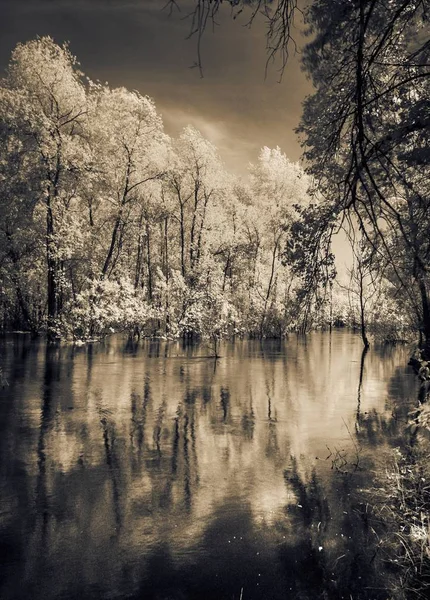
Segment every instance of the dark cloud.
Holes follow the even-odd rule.
[[[51,8],[68,7],[80,9],[95,10],[105,10],[120,9],[118,10],[133,8],[140,8],[158,4],[157,0],[0,0],[0,6],[6,6],[28,10],[39,10],[43,8]]]
[[[312,89],[300,69],[298,57],[292,56],[281,83],[277,82],[279,74],[275,67],[269,70],[268,79],[264,79],[266,58],[264,21],[256,21],[251,29],[244,27],[244,21],[232,21],[227,9],[218,18],[220,26],[206,32],[202,45],[204,78],[200,78],[198,70],[190,68],[196,60],[196,43],[194,38],[186,40],[190,30],[190,21],[185,19],[186,5],[182,2],[182,13],[161,10],[166,0],[0,0],[0,67],[4,69],[14,46],[20,41],[26,41],[38,35],[50,35],[58,42],[69,41],[72,52],[77,55],[83,71],[92,78],[107,81],[113,86],[122,85],[153,97],[165,120],[167,132],[175,134],[188,123],[193,124],[218,146],[226,162],[236,171],[244,172],[249,161],[256,159],[260,147],[279,145],[294,161],[300,157],[300,149],[293,130],[297,126],[303,97]]]

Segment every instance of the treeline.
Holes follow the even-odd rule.
[[[16,46],[7,73],[0,86],[0,176],[1,216],[0,261],[2,328],[47,332],[50,338],[90,339],[117,330],[173,336],[187,334],[219,337],[233,333],[278,336],[301,325],[299,279],[286,264],[284,250],[296,205],[304,209],[309,205],[309,179],[298,164],[291,163],[279,149],[263,149],[244,182],[226,172],[215,147],[193,128],[187,126],[176,140],[164,133],[162,120],[152,100],[133,91],[92,82],[83,75],[76,60],[66,45],[60,47],[48,36]]]
[[[140,335],[187,336],[217,339],[232,335],[279,337],[290,331],[306,331],[319,326],[347,325],[375,332],[380,338],[396,341],[420,326],[413,313],[405,315],[395,282],[386,267],[382,269],[368,243],[350,239],[354,258],[348,283],[337,285],[331,242],[336,211],[299,164],[290,162],[280,149],[262,148],[256,164],[250,165],[247,179],[239,179],[226,170],[215,147],[192,127],[185,128],[176,140],[167,136],[153,101],[135,91],[116,89],[85,78],[67,45],[60,47],[46,36],[15,47],[5,79],[0,82],[0,304],[1,329],[46,332],[50,339],[90,340],[115,331],[127,331]]]

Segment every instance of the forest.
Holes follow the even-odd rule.
[[[373,123],[363,122],[380,137],[372,143],[347,107],[352,91],[347,90],[342,64],[332,78],[332,86],[344,90],[345,100],[336,107],[320,91],[306,101],[299,131],[306,134],[306,167],[290,161],[280,148],[263,148],[245,178],[232,174],[222,162],[216,148],[193,127],[186,127],[175,140],[166,134],[154,101],[136,91],[117,89],[85,77],[67,44],[60,46],[47,36],[16,46],[0,88],[0,182],[1,192],[0,243],[1,329],[47,333],[48,340],[86,341],[124,330],[138,336],[189,337],[217,340],[230,336],[281,337],[290,332],[345,325],[361,329],[364,345],[369,345],[368,331],[381,341],[399,342],[414,337],[428,338],[428,182],[423,170],[423,128],[414,126],[416,120],[427,118],[426,86],[420,77],[384,83],[389,88],[363,101],[372,108]],[[336,264],[331,244],[333,235],[341,235],[352,255],[348,278],[336,279]],[[355,151],[365,153],[365,172],[353,175],[353,167],[361,157],[349,158],[343,146],[347,132],[338,128],[350,129]],[[327,64],[317,61],[319,38],[307,47],[304,62],[313,60],[315,81],[327,76]],[[387,101],[398,106],[396,125],[385,114]],[[402,106],[402,84],[417,102]],[[389,44],[378,49],[388,61],[393,50]],[[322,129],[331,148],[321,149]],[[331,52],[340,52],[334,43]]]
[[[164,133],[162,120],[152,99],[125,89],[115,89],[85,79],[67,46],[59,47],[51,38],[41,38],[15,48],[8,73],[1,86],[1,176],[2,198],[1,232],[2,326],[35,332],[46,330],[50,338],[93,339],[113,331],[127,331],[176,337],[239,334],[279,336],[300,323],[294,315],[295,296],[299,283],[284,260],[285,244],[297,205],[303,208],[310,204],[308,189],[311,181],[299,164],[291,163],[279,148],[263,148],[246,181],[241,181],[226,170],[214,146],[192,127],[186,127],[176,140]]]

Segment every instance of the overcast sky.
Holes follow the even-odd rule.
[[[298,56],[292,56],[280,84],[276,66],[269,69],[268,78],[264,79],[266,58],[264,24],[262,20],[254,23],[251,30],[244,26],[246,19],[231,20],[227,6],[215,31],[208,30],[203,42],[204,78],[200,77],[198,70],[189,67],[196,61],[196,40],[185,40],[190,30],[190,21],[186,19],[186,8],[169,16],[168,10],[161,10],[167,0],[0,0],[0,67],[3,73],[15,45],[40,35],[51,35],[58,44],[68,39],[72,53],[77,56],[83,70],[90,78],[108,82],[112,87],[124,86],[152,97],[163,117],[167,134],[176,135],[186,124],[193,124],[218,147],[228,169],[240,173],[245,173],[249,161],[255,161],[261,147],[279,145],[291,160],[299,160],[301,151],[294,129],[298,125],[303,97],[311,91],[311,86],[301,71]]]

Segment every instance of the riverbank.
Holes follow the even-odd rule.
[[[410,438],[409,444],[403,449],[395,448],[391,462],[387,466],[385,478],[381,480],[381,487],[371,492],[374,496],[374,513],[386,532],[379,541],[379,551],[388,573],[393,573],[386,588],[391,592],[390,600],[405,600],[429,598],[430,589],[430,433],[428,416],[430,412],[427,406],[418,416],[414,412],[408,431]]]

